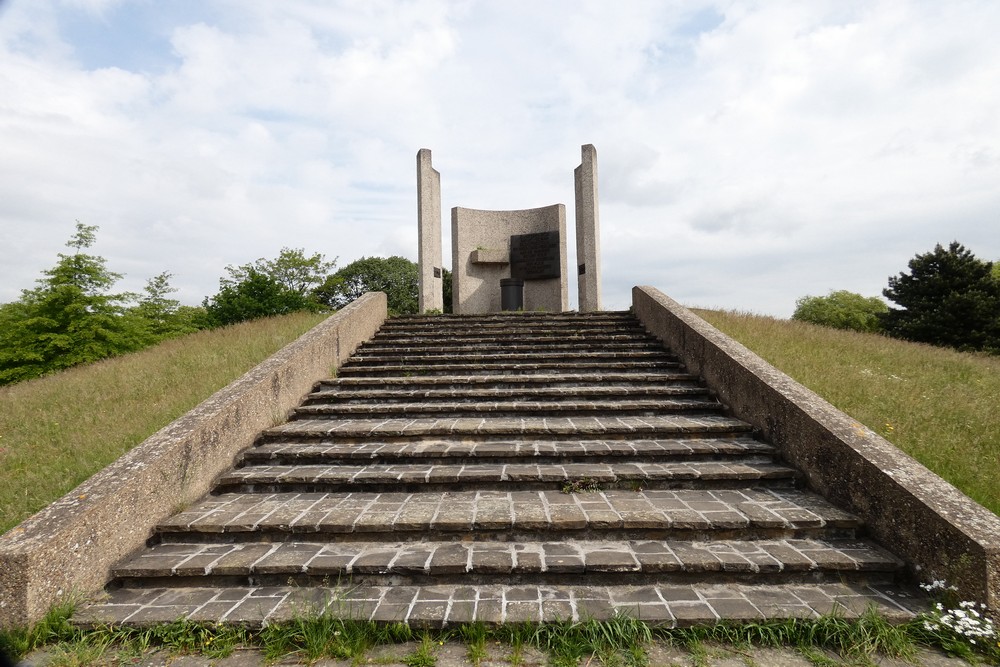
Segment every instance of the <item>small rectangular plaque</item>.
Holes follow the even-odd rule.
[[[437,267],[433,267],[433,277],[436,278],[441,278],[442,276],[442,272],[441,268]]]
[[[586,267],[585,263],[583,264],[579,264],[578,269],[578,275],[584,275],[586,272]]]
[[[561,277],[559,231],[519,235],[511,235],[510,240],[510,263],[511,277],[527,280],[535,280],[555,278]]]

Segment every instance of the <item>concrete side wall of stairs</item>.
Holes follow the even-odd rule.
[[[225,388],[148,439],[59,500],[0,537],[0,628],[36,621],[67,595],[90,594],[101,590],[110,578],[112,565],[144,546],[154,526],[181,506],[193,502],[211,490],[214,479],[231,466],[238,453],[251,445],[262,429],[286,418],[318,380],[339,367],[361,343],[371,338],[387,317],[386,295],[370,292],[323,322]]]
[[[1000,519],[871,430],[863,426],[651,286],[633,288],[633,307],[645,327],[674,351],[692,373],[701,376],[733,416],[750,423],[763,438],[777,448],[782,459],[803,472],[808,488],[862,519],[870,535],[902,557],[917,580],[945,579],[959,588],[963,598],[984,602],[992,609],[1000,609]]]

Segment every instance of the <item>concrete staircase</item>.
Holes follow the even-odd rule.
[[[914,608],[896,582],[902,563],[867,540],[857,519],[800,487],[798,472],[778,462],[770,445],[755,440],[747,423],[726,416],[725,407],[628,313],[407,317],[393,318],[330,380],[321,381],[287,423],[268,429],[208,497],[161,523],[149,548],[116,567],[107,598],[80,611],[77,621],[139,624],[180,619],[258,624],[324,610],[351,617],[437,626],[480,620],[489,623],[600,618],[623,612],[651,622],[681,625],[731,620],[817,616],[837,609],[850,616],[872,605],[892,619],[910,618]]]

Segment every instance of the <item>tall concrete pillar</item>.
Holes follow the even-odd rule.
[[[597,156],[595,147],[590,144],[582,145],[582,163],[574,170],[575,189],[576,241],[577,247],[579,312],[601,311],[600,251],[598,189]]]
[[[443,311],[443,284],[440,173],[432,168],[431,149],[420,149],[417,154],[417,215],[418,219],[419,311],[423,313],[429,310]]]

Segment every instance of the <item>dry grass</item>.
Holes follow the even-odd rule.
[[[792,321],[743,313],[697,310],[700,316],[845,412],[883,436],[996,514],[1000,511],[1000,358],[899,341],[876,335],[848,332]]]
[[[159,429],[241,375],[322,320],[324,315],[302,313],[250,322],[175,339],[140,352],[76,368],[25,383],[0,388],[0,534],[69,491]]]

